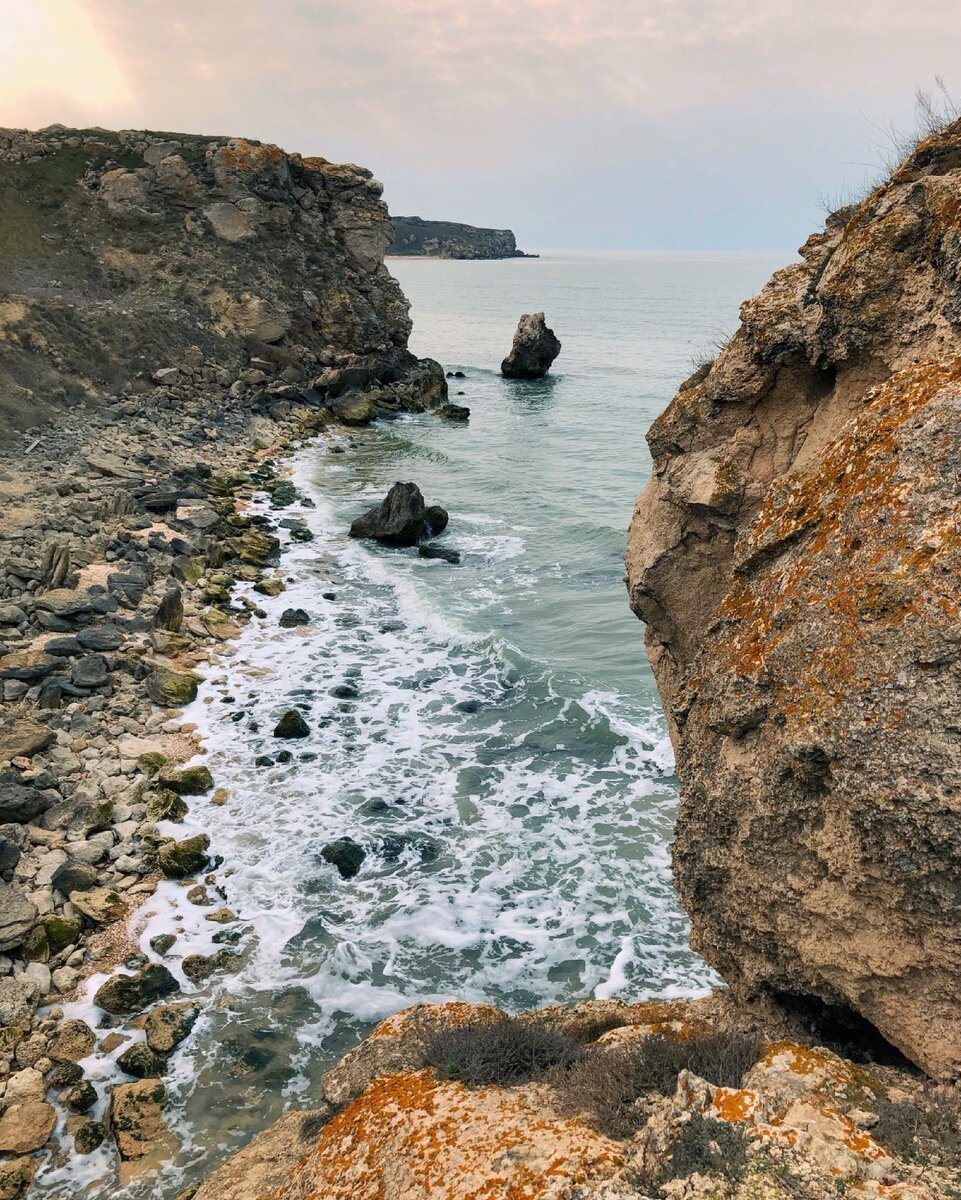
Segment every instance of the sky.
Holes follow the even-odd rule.
[[[916,90],[932,91],[941,76],[950,94],[961,99],[961,27],[957,0],[0,0],[0,125],[35,128],[54,123],[247,136],[336,161],[356,161],[375,171],[393,213],[512,228],[526,249],[792,250],[824,219],[824,205],[844,202],[879,175],[892,129],[911,130]]]

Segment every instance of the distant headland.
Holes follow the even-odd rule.
[[[393,243],[387,253],[392,256],[427,257],[449,259],[481,259],[536,258],[537,254],[528,254],[518,249],[513,230],[483,228],[455,222],[425,220],[419,217],[394,217],[392,219],[395,232]]]

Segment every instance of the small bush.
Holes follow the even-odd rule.
[[[884,1101],[878,1105],[879,1123],[870,1131],[875,1140],[897,1156],[907,1161],[927,1161],[934,1157],[949,1165],[961,1165],[961,1085],[928,1087],[915,1101]]]
[[[656,1036],[621,1046],[599,1047],[587,1052],[564,1071],[551,1071],[550,1081],[558,1093],[559,1102],[568,1111],[586,1114],[599,1131],[613,1138],[629,1138],[645,1124],[648,1114],[638,1101],[645,1097],[669,1095],[674,1092],[680,1070],[686,1069],[718,1086],[739,1087],[743,1075],[761,1056],[761,1043],[753,1036],[734,1034],[710,1034],[679,1040]]]
[[[444,1078],[460,1080],[470,1086],[499,1085],[507,1086],[524,1083],[543,1075],[550,1069],[570,1067],[580,1055],[581,1049],[573,1039],[559,1030],[515,1018],[484,1023],[474,1022],[427,1031],[423,1037],[424,1059]]]
[[[669,1160],[646,1181],[647,1185],[659,1186],[672,1180],[686,1179],[696,1172],[705,1175],[718,1174],[735,1183],[744,1178],[748,1164],[748,1139],[746,1130],[742,1126],[701,1116],[697,1114],[681,1126],[671,1145]]]

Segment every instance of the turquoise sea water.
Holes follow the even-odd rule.
[[[263,604],[269,616],[246,630],[233,657],[212,673],[192,714],[204,731],[208,765],[232,797],[223,809],[196,803],[191,818],[225,858],[224,901],[238,916],[244,967],[207,985],[210,1005],[173,1067],[170,1116],[182,1144],[176,1168],[132,1184],[133,1196],[172,1196],[287,1108],[316,1100],[321,1073],[381,1017],[419,999],[485,999],[513,1010],[594,995],[636,998],[693,994],[711,985],[712,973],[686,946],[687,926],[670,886],[669,851],[676,796],[670,751],[638,623],[627,608],[622,559],[633,502],[650,469],[644,433],[694,364],[737,325],[737,308],[784,260],[768,255],[546,255],[540,259],[475,263],[393,260],[389,263],[412,303],[414,350],[466,375],[451,382],[451,399],[472,409],[466,427],[423,414],[377,426],[299,451],[294,476],[315,506],[290,510],[314,529],[315,541],[291,546],[283,561],[288,590]],[[397,480],[412,480],[452,514],[443,542],[462,553],[459,567],[348,540],[345,530]],[[551,376],[536,383],[505,381],[497,371],[520,313],[543,310],[564,345]],[[141,943],[160,930],[179,931],[184,953],[213,949],[213,928],[177,884],[165,884],[147,908]],[[288,762],[258,768],[255,757],[277,753],[272,724],[291,703],[301,706],[312,731]],[[83,1175],[48,1174],[48,1188],[88,1185],[90,1197],[118,1195],[105,1157],[91,1156]],[[347,835],[367,853],[358,876],[344,881],[321,855],[322,846]],[[286,607],[303,607],[313,620],[304,630],[282,630],[277,617]],[[105,1082],[115,1077],[111,1061],[90,1066]]]

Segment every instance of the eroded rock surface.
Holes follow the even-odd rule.
[[[508,378],[535,379],[544,377],[559,354],[562,347],[553,330],[547,327],[544,312],[523,315],[518,323],[510,353],[501,364],[502,374]]]
[[[741,312],[742,325],[718,358],[691,377],[648,434],[655,470],[634,511],[627,561],[631,605],[647,625],[647,647],[671,728],[683,790],[673,863],[681,896],[693,919],[693,944],[743,996],[768,991],[853,1008],[927,1071],[948,1076],[961,1067],[961,837],[958,765],[961,742],[961,635],[958,630],[961,409],[961,123],[930,137],[863,204],[838,212]]]

